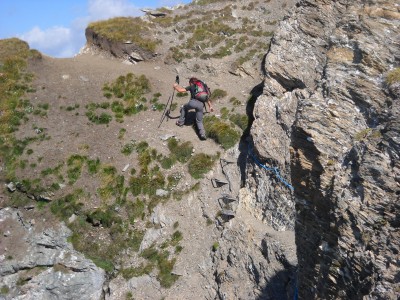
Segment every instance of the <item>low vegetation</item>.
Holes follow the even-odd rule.
[[[30,50],[28,44],[16,38],[9,39],[0,40],[0,141],[0,156],[4,158],[6,179],[11,181],[15,176],[15,169],[19,163],[18,158],[22,155],[25,148],[32,141],[45,138],[45,136],[26,138],[23,140],[17,140],[14,133],[20,125],[28,121],[29,115],[39,111],[28,100],[23,98],[25,94],[35,92],[30,86],[33,77],[34,76],[26,71],[27,60],[33,58],[41,58],[36,50]],[[46,108],[47,104],[42,107]]]
[[[148,51],[154,52],[156,48],[157,44],[161,43],[161,41],[152,39],[152,34],[150,30],[149,25],[139,18],[123,17],[118,17],[103,21],[93,22],[88,25],[88,28],[93,30],[97,34],[112,41],[123,42],[129,41]]]
[[[28,120],[30,114],[46,118],[50,105],[46,103],[40,103],[36,106],[22,97],[31,91],[29,84],[33,76],[25,73],[26,59],[22,57],[11,57],[2,62],[0,82],[2,114],[0,118],[1,124],[1,155],[5,160],[5,180],[18,182],[18,189],[25,192],[10,194],[9,204],[20,208],[31,202],[27,195],[39,195],[44,192],[59,190],[61,184],[68,184],[73,191],[55,199],[49,204],[45,201],[39,201],[38,206],[64,221],[72,231],[70,241],[75,249],[83,253],[111,275],[114,271],[115,265],[123,263],[120,253],[128,249],[144,260],[138,267],[123,269],[121,272],[125,278],[147,274],[157,269],[157,277],[163,287],[170,287],[178,277],[171,272],[177,257],[182,249],[180,245],[183,236],[175,224],[172,236],[140,254],[138,253],[146,228],[147,219],[156,205],[162,201],[167,201],[172,197],[178,200],[187,193],[198,188],[198,184],[184,189],[177,189],[182,175],[175,172],[167,175],[161,170],[168,170],[175,164],[188,164],[192,158],[193,146],[190,142],[180,142],[173,138],[168,141],[169,156],[161,155],[145,142],[131,142],[122,147],[121,152],[125,155],[137,155],[140,171],[133,169],[129,180],[119,173],[114,166],[102,163],[99,158],[93,158],[77,153],[70,154],[65,161],[38,170],[39,178],[16,178],[17,168],[26,168],[28,161],[24,156],[32,156],[35,152],[28,146],[35,141],[40,142],[48,139],[42,128],[35,127],[36,135],[22,140],[16,139],[14,134],[22,124]],[[130,73],[104,86],[104,96],[111,100],[98,103],[89,103],[86,107],[89,120],[98,124],[107,124],[111,122],[113,112],[117,122],[121,117],[118,112],[127,115],[138,112],[138,105],[144,105],[144,95],[151,91],[148,80],[143,76],[135,77]],[[94,195],[84,189],[80,183],[82,176],[91,176],[99,182],[96,194],[101,200],[100,205],[95,208],[86,205]],[[157,189],[169,190],[168,196],[162,197],[155,196]],[[37,163],[30,163],[31,168],[37,168],[43,159],[39,157]],[[127,131],[121,128],[117,139],[122,139]],[[155,93],[152,101],[156,104],[161,94]],[[73,105],[67,112],[77,109],[80,105]],[[102,228],[103,234],[99,237],[98,228]],[[82,145],[83,149],[88,149],[89,145]],[[4,286],[2,293],[8,292]],[[208,171],[212,164],[208,163]]]
[[[193,159],[189,162],[188,166],[188,170],[190,174],[193,178],[198,179],[203,178],[203,176],[211,170],[213,166],[215,161],[219,158],[219,153],[213,156],[202,153],[194,155]]]
[[[234,13],[237,14],[241,11],[255,11],[260,6],[260,2],[256,1],[240,8],[235,5],[228,5],[211,11],[207,11],[207,17],[196,23],[191,22],[183,23],[183,21],[191,19],[193,11],[173,17],[168,17],[162,20],[158,18],[152,22],[161,26],[166,25],[171,26],[176,23],[181,22],[185,25],[182,31],[186,34],[178,36],[179,44],[170,48],[170,57],[177,62],[181,62],[185,59],[196,57],[203,59],[230,57],[232,54],[243,53],[240,59],[236,60],[235,65],[240,66],[246,61],[253,59],[260,61],[263,55],[270,45],[270,40],[272,32],[258,27],[255,21],[246,16],[238,18],[233,17]],[[202,6],[218,2],[218,1],[203,0],[194,2],[193,1],[192,6]],[[275,25],[276,21],[272,20],[265,23],[268,25]],[[196,13],[201,14],[203,10],[201,10]],[[268,14],[267,10],[264,14]]]
[[[208,137],[212,138],[218,143],[225,149],[231,148],[240,140],[241,134],[235,127],[233,123],[229,122],[229,123],[222,120],[214,116],[206,116],[204,119],[204,126]]]
[[[388,72],[386,79],[387,83],[390,85],[396,83],[400,83],[400,68],[396,68]]]
[[[170,234],[140,252],[140,246],[147,228],[159,226],[148,221],[157,204],[183,199],[188,193],[198,190],[200,186],[199,180],[212,170],[221,153],[210,155],[194,152],[193,144],[174,138],[167,139],[165,151],[161,153],[144,141],[126,140],[127,130],[117,128],[115,133],[118,150],[133,165],[128,172],[123,173],[114,165],[112,159],[106,162],[88,154],[89,145],[85,144],[52,165],[45,165],[34,144],[49,139],[40,123],[34,128],[37,134],[21,139],[15,138],[15,132],[33,116],[42,120],[48,117],[52,103],[32,103],[27,94],[36,92],[30,87],[33,75],[26,72],[27,59],[40,58],[40,53],[31,49],[22,41],[11,39],[6,42],[0,41],[0,130],[0,154],[5,163],[5,181],[19,182],[22,193],[10,193],[10,203],[18,208],[33,202],[26,195],[37,199],[39,194],[55,190],[58,196],[50,201],[38,201],[38,207],[65,222],[72,232],[69,239],[75,248],[106,271],[110,277],[120,274],[126,279],[147,274],[155,275],[163,288],[171,287],[178,278],[172,271],[177,258],[182,249],[181,242],[185,238],[176,221],[170,229]],[[234,28],[228,24],[233,20],[232,13],[237,7],[226,6],[222,9],[211,12],[219,18],[206,19],[194,25],[183,22],[194,13],[190,12],[184,15],[156,19],[152,22],[146,22],[139,18],[118,18],[92,23],[88,27],[101,36],[113,41],[124,42],[129,41],[148,51],[154,52],[160,41],[148,37],[155,35],[150,31],[157,26],[168,26],[183,21],[179,41],[170,49],[173,60],[180,62],[189,57],[199,57],[203,59],[227,57],[235,53],[244,53],[238,64],[258,56],[257,46],[262,51],[263,40],[269,40],[269,33],[258,29],[250,19],[244,17],[242,29]],[[153,90],[148,79],[143,75],[139,76],[129,73],[104,84],[102,91],[104,97],[85,104],[71,103],[63,105],[61,112],[66,114],[85,115],[90,126],[94,124],[109,126],[124,122],[125,118],[149,109],[162,112],[166,105],[159,103],[161,93]],[[225,150],[236,145],[248,124],[247,116],[234,113],[234,108],[243,104],[237,99],[231,98],[232,110],[222,109],[222,117],[205,117],[204,123],[207,134]],[[229,95],[225,90],[215,89],[212,95],[212,101],[220,100]],[[37,177],[25,177],[16,174],[18,169],[30,169]],[[183,179],[187,173],[195,183],[188,186]],[[196,6],[217,2],[209,0],[197,2]],[[92,186],[88,187],[81,182],[90,177]],[[134,266],[125,266],[126,259],[137,262]],[[187,97],[187,93],[177,93],[176,97]],[[214,244],[212,249],[217,252],[218,244]],[[212,219],[207,219],[207,224],[213,224]],[[129,253],[128,259],[120,253]],[[7,294],[5,287],[0,293]],[[203,51],[211,47],[213,51]]]

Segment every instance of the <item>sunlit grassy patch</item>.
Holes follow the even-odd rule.
[[[239,141],[241,134],[234,128],[233,124],[230,124],[214,116],[208,116],[204,118],[204,126],[208,136],[215,140],[218,143],[225,149],[228,149],[232,147]]]
[[[93,22],[88,25],[88,28],[92,29],[95,33],[110,40],[115,41],[121,42],[130,41],[140,47],[146,50],[153,52],[155,51],[157,45],[161,42],[153,39],[151,33],[149,26],[149,23],[144,22],[141,18],[122,17],[118,17],[103,21]]]
[[[388,72],[386,79],[387,83],[390,85],[394,83],[399,83],[400,81],[400,68],[396,68]]]
[[[193,146],[191,142],[189,141],[185,141],[187,142],[180,143],[174,138],[170,138],[168,141],[168,147],[171,153],[171,155],[175,156],[178,161],[182,163],[183,163],[187,162],[190,158],[192,154],[193,150]]]
[[[81,212],[84,205],[81,199],[84,195],[84,193],[82,189],[78,189],[73,192],[74,193],[69,194],[62,198],[60,198],[52,202],[50,206],[52,213],[59,217],[63,220],[66,220],[74,214],[78,214]]]
[[[192,159],[189,161],[188,166],[188,170],[191,176],[196,179],[200,179],[201,178],[212,169],[213,166],[216,159],[217,159],[218,155],[213,156],[202,153],[201,153],[194,155]]]
[[[82,170],[83,163],[85,162],[87,158],[83,156],[76,154],[74,154],[69,157],[67,161],[67,167],[68,165],[67,174],[69,180],[69,184],[73,184],[74,183],[80,178]]]

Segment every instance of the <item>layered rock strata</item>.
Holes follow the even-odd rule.
[[[399,203],[399,94],[398,83],[388,87],[385,78],[389,71],[399,66],[400,8],[391,1],[322,1],[300,1],[292,15],[281,22],[265,61],[266,77],[263,94],[257,100],[254,111],[255,120],[251,132],[256,153],[267,163],[277,166],[289,177],[294,188],[293,196],[288,192],[284,193],[275,176],[265,173],[253,177],[258,184],[255,203],[260,207],[264,203],[264,214],[275,217],[271,222],[290,224],[288,218],[281,218],[276,211],[272,211],[273,206],[290,209],[292,198],[296,204],[296,221],[295,226],[298,263],[298,292],[301,299],[395,299],[399,293]],[[270,205],[275,193],[284,203]],[[252,180],[247,183],[252,187]]]

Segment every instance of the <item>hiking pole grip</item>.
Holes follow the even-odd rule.
[[[179,78],[179,75],[176,75],[176,77],[175,81],[178,85],[180,80]]]

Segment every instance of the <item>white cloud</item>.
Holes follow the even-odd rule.
[[[71,57],[78,53],[84,45],[86,41],[85,36],[85,29],[90,22],[107,19],[120,16],[138,16],[143,14],[140,8],[126,0],[88,0],[87,12],[81,17],[71,21],[70,28],[56,26],[51,28],[43,29],[36,27],[18,37],[28,42],[31,48],[36,49],[45,54],[56,57]],[[167,6],[172,6],[183,2],[178,0],[159,0],[156,7]]]
[[[137,16],[141,14],[141,12],[139,8],[125,0],[89,0],[88,7],[89,17],[91,20],[95,20],[106,19],[119,16]]]
[[[73,44],[74,37],[70,28],[60,27],[56,26],[43,30],[39,27],[35,27],[28,32],[27,32],[17,37],[25,41],[29,44],[31,48],[36,49],[40,51],[49,55],[60,57],[73,56],[75,52],[76,54]]]
[[[179,4],[182,4],[183,2],[184,1],[176,0],[159,0],[157,6],[156,6],[157,8],[162,7],[173,7]],[[188,2],[187,0],[186,2]]]

